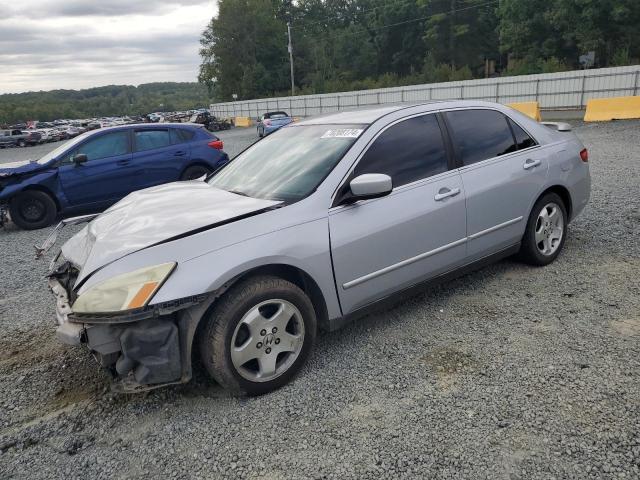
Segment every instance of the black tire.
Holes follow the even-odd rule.
[[[555,260],[562,250],[566,239],[568,228],[568,217],[566,207],[561,197],[554,193],[547,193],[537,200],[533,208],[527,223],[526,230],[522,240],[521,248],[519,254],[520,260],[534,266],[545,266],[551,263]],[[554,244],[554,250],[548,254],[544,254],[536,241],[536,231],[545,228],[539,221],[539,217],[545,207],[553,204],[557,205],[562,222],[562,232],[559,241]]]
[[[24,147],[26,146],[26,142],[23,140],[19,140],[18,145],[20,147]]]
[[[21,228],[27,230],[32,230],[46,227],[52,224],[56,218],[57,212],[56,204],[52,197],[44,192],[36,190],[28,190],[18,194],[10,200],[9,210],[12,221]]]
[[[317,332],[317,320],[311,301],[299,287],[281,278],[269,276],[260,276],[241,281],[226,293],[202,321],[205,322],[199,332],[199,349],[202,361],[207,371],[220,385],[236,394],[255,396],[267,393],[279,388],[287,383],[295,376],[307,359],[314,345]],[[301,347],[287,368],[270,380],[252,381],[244,377],[234,365],[231,355],[231,346],[234,335],[245,315],[262,303],[268,303],[276,299],[289,303],[297,308],[304,326]],[[261,337],[263,330],[255,338],[249,337],[250,347],[256,341],[256,347],[263,346],[262,341],[267,344],[266,338],[277,334]],[[286,353],[280,363],[286,365]],[[282,352],[274,353],[279,359]]]
[[[202,165],[194,165],[189,167],[185,170],[181,176],[181,180],[192,180],[197,179],[205,175],[209,175],[211,173],[211,169]]]
[[[258,128],[258,134],[259,138],[263,138],[264,136],[264,132],[260,130],[262,129]]]

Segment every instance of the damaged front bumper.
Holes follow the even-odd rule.
[[[110,314],[75,314],[71,307],[75,298],[72,286],[77,276],[77,270],[69,262],[64,262],[49,275],[49,286],[56,299],[56,320],[58,325],[56,335],[59,341],[68,345],[86,345],[99,363],[114,376],[113,390],[124,392],[139,392],[177,383],[185,383],[191,379],[191,346],[199,320],[217,295],[203,295],[129,311]]]

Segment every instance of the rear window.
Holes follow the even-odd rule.
[[[137,152],[161,148],[168,146],[171,144],[168,130],[163,129],[161,130],[141,130],[135,132],[135,151]]]
[[[446,116],[452,131],[454,142],[465,166],[513,152],[517,150],[513,135],[506,118],[502,113],[492,110],[473,109],[475,110],[463,110],[447,112]]]
[[[271,112],[264,115],[265,120],[266,119],[269,119],[284,118],[288,117],[288,114],[284,112]]]
[[[513,132],[518,150],[525,149],[536,145],[536,142],[518,125],[510,119],[508,121],[513,131]]]
[[[187,142],[192,140],[195,135],[193,131],[180,128],[170,129],[171,144],[177,144]]]

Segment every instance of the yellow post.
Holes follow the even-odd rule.
[[[532,102],[528,102],[510,103],[506,105],[534,119],[539,122],[541,121],[541,117],[539,104],[536,100]]]
[[[250,117],[235,117],[235,121],[234,123],[236,127],[249,127],[251,126],[252,122]]]
[[[597,121],[608,121],[616,119],[635,119],[640,118],[640,96],[630,96],[628,97],[621,97],[592,99],[588,100],[585,114],[584,121],[588,122]]]

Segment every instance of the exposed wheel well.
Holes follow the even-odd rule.
[[[560,196],[564,203],[567,213],[569,220],[572,218],[572,201],[570,193],[566,187],[559,185],[555,185],[545,190],[538,198],[540,198],[546,194],[551,192],[555,193]]]
[[[251,277],[261,275],[272,275],[286,280],[294,284],[304,291],[309,297],[312,303],[317,317],[318,325],[321,329],[328,329],[328,311],[324,297],[320,288],[312,277],[299,268],[284,264],[272,264],[255,268],[244,273],[235,278],[233,282],[234,284],[241,280]]]

